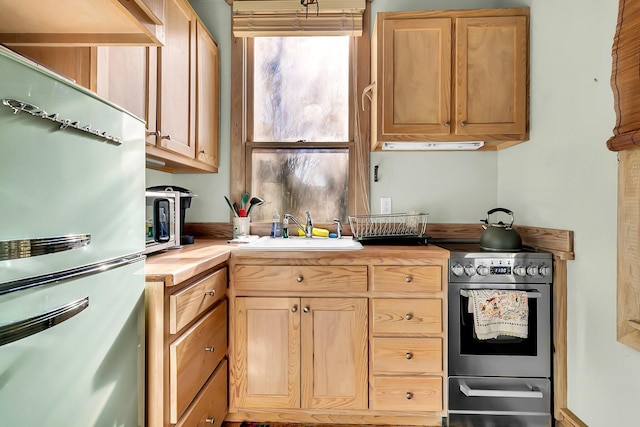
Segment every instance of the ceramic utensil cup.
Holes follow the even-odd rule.
[[[233,217],[233,237],[234,239],[242,236],[246,236],[250,234],[250,217]]]

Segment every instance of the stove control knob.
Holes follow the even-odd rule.
[[[551,267],[545,266],[540,266],[539,268],[539,272],[540,276],[544,276],[542,277],[549,276],[551,273]]]
[[[489,267],[488,267],[484,265],[480,265],[477,269],[477,273],[481,276],[485,276],[489,275],[490,271]]]
[[[513,271],[516,276],[521,276],[521,277],[526,275],[526,268],[523,266],[516,266]]]
[[[474,276],[476,273],[476,268],[472,265],[468,265],[464,267],[465,273],[469,276]]]
[[[451,272],[456,276],[461,276],[464,274],[464,270],[463,266],[458,263],[457,263],[451,267]]]
[[[537,275],[538,273],[538,266],[534,265],[530,265],[532,266],[527,267],[526,271],[527,273],[527,275],[532,276],[532,277]]]

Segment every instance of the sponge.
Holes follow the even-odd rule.
[[[329,230],[326,229],[313,227],[312,231],[312,235],[318,237],[329,237]],[[301,236],[305,236],[305,234],[302,230],[298,229],[298,235]]]

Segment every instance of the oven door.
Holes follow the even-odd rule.
[[[450,377],[449,382],[449,400],[448,427],[551,427],[552,423],[551,408],[551,384],[549,379],[539,378],[489,378],[467,377]]]
[[[449,307],[449,348],[448,363],[450,376],[462,375],[477,376],[522,377],[551,377],[551,286],[547,284],[492,284],[453,283],[449,285],[448,303]],[[479,340],[474,332],[473,315],[467,311],[468,301],[465,291],[473,289],[490,289],[523,290],[529,292],[528,338],[501,336],[494,339]]]

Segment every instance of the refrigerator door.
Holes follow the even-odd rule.
[[[144,380],[144,262],[135,262],[103,272],[73,279],[63,279],[52,285],[35,287],[0,296],[0,402],[0,424],[15,427],[31,427],[41,425],[52,427],[143,426]],[[68,317],[39,332],[16,340],[10,336],[16,331],[8,325],[20,324],[21,320],[56,311],[78,301],[80,308],[71,311]]]
[[[145,225],[144,186],[144,121],[71,82],[0,48],[0,193],[2,209],[0,213],[0,284],[99,262],[143,251]]]

